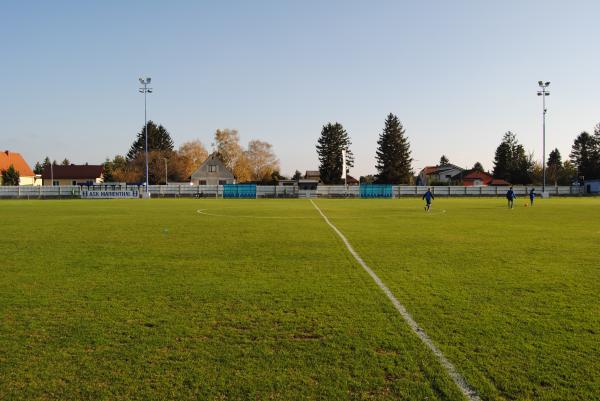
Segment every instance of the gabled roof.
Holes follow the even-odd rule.
[[[103,165],[76,165],[72,164],[67,166],[59,165],[46,165],[42,174],[42,179],[95,179],[101,177],[103,173],[104,167]]]
[[[444,171],[451,170],[458,170],[463,171],[464,169],[460,167],[450,163],[443,165],[430,166],[426,166],[421,172],[425,175],[430,175],[439,173]]]
[[[305,178],[312,177],[320,177],[320,171],[318,170],[307,170],[305,173]]]
[[[485,172],[474,170],[472,171],[471,171],[467,174],[463,176],[463,180],[474,180],[478,179],[483,180],[490,179],[494,178],[489,174]]]
[[[494,178],[488,185],[493,186],[510,186],[511,184],[505,180],[501,179]]]
[[[31,177],[36,176],[32,170],[27,163],[23,158],[20,153],[12,152],[5,150],[0,153],[0,171],[7,170],[12,164],[20,176],[27,177]]]
[[[191,175],[191,179],[196,179],[203,178],[209,176],[213,178],[217,177],[222,178],[233,179],[235,178],[233,172],[229,170],[223,161],[222,161],[217,152],[212,152],[208,157]],[[220,166],[217,173],[210,173],[203,168],[208,164],[215,164]]]

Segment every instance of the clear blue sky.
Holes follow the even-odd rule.
[[[215,128],[238,128],[243,142],[256,138],[272,142],[285,174],[318,167],[315,146],[322,125],[332,120],[343,124],[352,138],[356,162],[352,175],[374,173],[376,141],[389,111],[399,115],[412,145],[415,169],[437,162],[443,152],[456,164],[469,167],[478,160],[491,170],[493,153],[504,132],[511,129],[528,150],[541,157],[541,103],[536,94],[538,80],[552,81],[548,107],[547,149],[558,147],[565,158],[576,135],[600,122],[600,2],[594,1],[319,1],[50,1],[28,2],[6,0],[0,7],[0,148],[22,152],[30,165],[48,155],[54,159],[94,163],[126,152],[143,122],[143,97],[137,91],[137,78],[144,73],[152,77],[155,91],[149,99],[149,118],[166,126],[177,144],[198,138],[209,148]]]

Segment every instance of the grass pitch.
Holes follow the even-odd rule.
[[[367,274],[360,268],[308,200],[127,200],[119,201],[2,201],[0,211],[4,237],[0,244],[0,400],[278,399],[460,400],[462,396],[437,361],[413,333]],[[502,199],[438,199],[427,215],[416,199],[384,200],[316,200],[318,204],[484,400],[600,400],[600,262],[600,199],[540,199],[535,207],[507,210]]]

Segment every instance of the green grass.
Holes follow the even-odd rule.
[[[233,400],[351,399],[462,400],[451,380],[307,200],[132,200],[122,201],[0,201],[0,215],[4,236],[0,246],[0,400],[143,400],[200,399]],[[600,400],[600,256],[600,199],[541,199],[536,207],[507,210],[500,199],[438,199],[431,214],[424,213],[418,200],[320,200],[316,201],[483,399]]]

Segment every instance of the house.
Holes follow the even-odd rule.
[[[45,165],[42,175],[43,185],[46,186],[62,186],[85,185],[103,184],[104,176],[103,178],[104,165],[78,165],[73,164],[69,165]]]
[[[235,184],[235,178],[233,174],[225,165],[215,151],[207,159],[191,176],[191,185],[214,185]]]
[[[23,158],[20,153],[12,152],[8,150],[0,152],[0,172],[8,169],[12,165],[19,174],[19,185],[40,185],[39,179],[37,179],[35,174],[27,163]],[[2,183],[2,179],[0,175],[0,186]]]
[[[360,184],[359,180],[358,180],[352,176],[348,175],[346,175],[346,184],[349,186],[356,186]]]
[[[475,170],[471,170],[465,174],[462,178],[463,184],[465,186],[510,186],[511,184],[505,180],[501,179],[494,178],[491,174],[484,172]]]
[[[318,170],[314,171],[308,170],[305,173],[304,178],[305,180],[309,180],[316,181],[320,183],[321,182],[320,175],[320,171]]]
[[[448,184],[453,182],[454,177],[459,176],[465,170],[460,167],[449,163],[444,165],[428,166],[421,170],[418,176],[417,181],[417,185],[434,185],[437,183],[444,184]]]
[[[585,189],[585,193],[592,194],[599,194],[600,192],[600,179],[586,179],[583,184]]]

